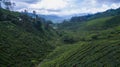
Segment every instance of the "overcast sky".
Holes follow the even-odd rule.
[[[112,9],[111,8],[115,9],[119,7],[120,7],[120,0],[11,0],[16,3],[15,10],[20,11],[22,11],[26,9],[31,12],[34,10],[38,13],[41,14],[49,14],[64,15],[76,14],[85,13],[94,13],[104,11],[108,9]]]

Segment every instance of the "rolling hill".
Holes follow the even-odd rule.
[[[41,17],[32,17],[28,15],[30,14],[24,13],[14,12],[2,9],[0,9],[0,67],[119,67],[120,65],[120,14],[120,8],[113,10],[107,10],[107,11],[91,15],[76,17],[71,18],[69,21],[64,21],[63,23],[59,23],[57,29],[54,29],[53,26],[54,25],[52,22],[48,21]]]
[[[120,19],[120,15],[115,15],[114,13],[114,16],[111,16],[101,17],[89,20],[81,22],[70,22],[68,21],[64,23],[58,24],[60,25],[59,30],[63,31],[61,32],[62,36],[61,41],[62,39],[63,43],[68,44],[57,48],[46,57],[42,63],[40,63],[38,67],[119,67],[120,65]]]
[[[70,30],[68,29],[72,30],[70,29],[75,30],[81,27],[81,25],[87,22],[88,21],[90,21],[95,19],[104,18],[102,19],[114,16],[117,16],[118,15],[119,17],[120,13],[120,8],[116,9],[111,9],[104,12],[97,13],[95,14],[91,14],[83,16],[78,16],[72,17],[69,21],[65,21],[62,23],[58,24],[59,29],[65,29]],[[99,25],[98,23],[97,25]],[[92,23],[92,22],[91,21],[91,23]],[[97,22],[96,21],[96,23],[97,23]]]

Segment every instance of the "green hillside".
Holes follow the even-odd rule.
[[[56,48],[53,52],[49,54],[45,60],[40,64],[39,63],[39,67],[119,67],[120,65],[120,18],[119,14],[118,16],[112,16],[90,20],[86,22],[80,23],[78,23],[74,25],[71,25],[71,23],[75,24],[74,23],[75,22],[67,22],[69,23],[65,22],[68,24],[70,23],[70,25],[65,26],[62,22],[62,24],[60,28],[61,31],[64,31],[60,34],[62,34],[62,36],[61,40],[65,42],[62,43],[66,43],[67,41],[67,45],[65,46],[60,47]],[[63,27],[65,28],[62,28]],[[74,43],[71,43],[72,42]]]
[[[120,41],[119,40],[104,40],[100,41],[97,41],[85,43],[78,43],[77,45],[71,46],[70,47],[72,48],[69,48],[69,46],[65,47],[63,47],[68,49],[66,51],[62,51],[60,50],[63,50],[63,48],[54,50],[56,52],[52,54],[52,57],[51,55],[47,57],[47,59],[39,66],[42,67],[119,67],[120,65],[119,66],[120,62],[120,58],[119,55],[120,57],[119,51],[120,53],[119,47],[120,49]],[[56,54],[59,54],[59,56],[56,56]],[[59,53],[56,51],[60,51]],[[107,43],[105,42],[107,41]],[[60,53],[62,52],[62,54]],[[54,56],[54,60],[53,58]]]
[[[26,15],[27,14],[16,13],[18,12],[13,12],[2,9],[0,9],[0,67],[33,67],[43,60],[49,52],[51,52],[55,47],[55,37],[57,37],[56,31],[49,26],[47,21],[44,20],[40,18],[35,22],[34,18],[32,18]]]
[[[102,25],[102,22],[105,21],[106,21],[106,24],[108,21],[108,26],[109,25],[109,21],[114,22],[112,19],[111,20],[107,21],[106,20],[111,18],[117,16],[115,17],[120,16],[120,8],[116,9],[111,9],[104,12],[97,13],[92,15],[91,14],[89,15],[81,16],[73,17],[69,20],[68,21],[64,21],[63,23],[58,24],[58,28],[61,30],[78,30],[80,28],[81,30],[83,26],[85,29],[84,24],[86,24],[87,21],[88,26],[90,24],[94,25],[91,27],[97,26],[101,27],[98,25]],[[89,27],[90,26],[85,27],[88,29]],[[116,19],[115,21],[119,22],[119,20],[117,21]]]
[[[96,31],[108,29],[115,27],[120,25],[120,18],[119,20],[120,16],[120,15],[118,16],[113,16],[115,17],[112,16],[103,18],[99,18],[94,20],[91,20],[82,24],[81,27],[78,28],[80,29],[83,30],[81,29],[86,30],[96,30]]]
[[[113,10],[109,10],[105,12],[94,14],[92,16],[88,16],[74,17],[74,19],[69,21],[65,21],[62,23],[57,24],[53,24],[51,21],[47,21],[43,18],[39,17],[36,15],[30,16],[29,13],[23,12],[23,13],[8,11],[9,10],[0,9],[0,67],[120,67],[120,20],[119,9]],[[53,25],[57,26],[58,25],[57,29],[54,29]]]

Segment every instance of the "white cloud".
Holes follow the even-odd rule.
[[[68,7],[68,3],[63,0],[43,0],[35,4],[31,4],[30,7],[40,9],[40,8],[49,9],[56,9],[54,10],[60,9],[64,9],[67,5]]]
[[[119,6],[120,8],[120,2],[117,2],[117,4],[115,0],[113,1],[108,0],[104,1],[98,0],[34,0],[34,3],[33,0],[25,0],[27,1],[23,0],[12,0],[16,2],[16,10],[20,10],[19,11],[26,9],[31,12],[31,11],[35,10],[38,12],[36,13],[43,14],[50,14],[65,15],[75,14],[82,13],[93,13],[105,11],[105,10],[113,8],[114,9],[118,8]]]

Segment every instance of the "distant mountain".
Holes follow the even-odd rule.
[[[61,16],[55,15],[44,15],[40,14],[39,16],[45,18],[46,20],[50,20],[54,22],[55,23],[60,23],[64,21],[64,20],[68,20],[74,16],[83,16],[88,14],[86,13],[81,13],[83,14],[79,13],[81,14],[77,14],[65,15]]]
[[[110,9],[104,12],[100,12],[95,14],[90,14],[82,16],[75,16],[70,19],[70,22],[80,22],[93,19],[100,18],[104,17],[115,16],[120,14],[120,8],[116,9]]]
[[[38,14],[38,16],[45,19],[45,20],[49,20],[53,22],[54,23],[58,23],[62,22],[65,18],[55,15],[48,15]],[[29,16],[33,17],[34,16],[33,13],[28,13]]]
[[[69,20],[62,23],[58,25],[60,29],[61,28],[64,29],[62,28],[69,30],[67,29],[71,30],[71,29],[75,30],[81,27],[81,24],[86,23],[88,21],[95,20],[93,19],[105,18],[109,17],[116,16],[120,15],[120,8],[116,9],[111,9],[104,12],[100,12],[95,14],[91,14],[83,16],[75,16],[73,17]]]
[[[81,13],[83,14],[79,13],[81,14],[76,14],[66,15],[60,16],[52,14],[50,15],[38,14],[38,16],[47,20],[50,20],[54,23],[60,23],[64,21],[64,20],[68,20],[73,17],[76,16],[80,16],[89,15],[86,13]],[[29,13],[28,12],[29,16],[33,16],[33,13]]]
[[[64,19],[65,18],[55,15],[45,15],[39,14],[39,16],[46,19],[46,20],[50,20],[55,23],[59,23],[63,21]]]

